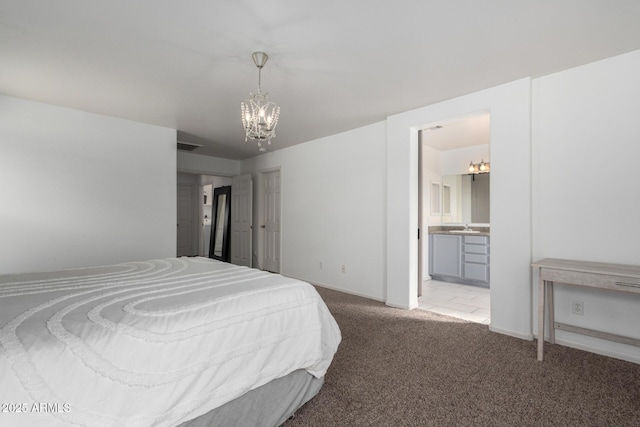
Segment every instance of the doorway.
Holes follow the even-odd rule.
[[[490,223],[488,214],[476,223],[460,218],[471,218],[471,212],[468,216],[455,211],[467,206],[455,197],[456,186],[449,183],[469,176],[469,164],[490,163],[490,115],[487,111],[471,115],[449,119],[426,125],[418,132],[418,222],[420,230],[418,245],[418,308],[483,324],[490,324],[490,291],[487,287],[469,286],[476,283],[464,283],[462,274],[458,284],[454,277],[450,281],[432,280],[430,268],[430,228],[435,232],[442,232],[451,229],[463,229],[466,225],[475,226],[490,230]],[[466,265],[462,247],[460,248],[458,270],[463,272]],[[483,203],[490,204],[488,187],[486,191],[487,197]],[[482,180],[488,186],[489,180]],[[461,243],[465,237],[459,236]]]
[[[176,252],[178,257],[185,256],[192,256],[195,254],[194,235],[194,193],[193,185],[181,185],[179,184],[177,188],[177,247]]]
[[[277,273],[281,271],[281,237],[282,218],[281,205],[282,193],[280,168],[258,171],[255,193],[250,174],[236,176],[236,188],[244,187],[246,191],[235,191],[238,197],[234,198],[232,193],[232,216],[236,205],[235,213],[246,212],[239,220],[244,219],[244,228],[231,228],[237,231],[235,238],[239,239],[244,234],[244,243],[236,244],[236,248],[248,248],[251,260],[244,256],[235,262],[232,254],[232,262]],[[183,172],[178,172],[178,185],[191,188],[192,230],[190,234],[193,242],[188,246],[192,248],[188,256],[197,255],[207,257],[209,256],[211,230],[213,190],[218,187],[233,185],[234,179],[230,177]],[[231,251],[234,246],[234,237],[232,237]],[[237,209],[241,205],[247,209]],[[260,227],[252,227],[256,223]],[[243,182],[240,186],[238,180]]]
[[[177,256],[209,256],[212,211],[213,189],[231,184],[231,178],[227,177],[183,172],[178,172],[177,177]]]

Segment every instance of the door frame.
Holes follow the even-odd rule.
[[[418,262],[417,266],[418,270],[417,277],[418,281],[417,288],[417,296],[421,297],[423,293],[423,283],[425,280],[424,258],[426,253],[428,257],[428,247],[426,242],[428,242],[428,231],[428,225],[425,220],[424,205],[424,184],[423,186],[424,172],[423,151],[422,131],[418,131],[418,227],[417,231],[418,245]],[[430,274],[427,268],[426,274]]]

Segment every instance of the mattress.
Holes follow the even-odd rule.
[[[0,425],[173,426],[200,416],[274,380],[301,368],[317,379],[323,377],[341,340],[339,328],[315,289],[307,283],[279,275],[199,257],[165,259],[47,273],[0,276]]]

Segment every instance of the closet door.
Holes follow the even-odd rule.
[[[231,263],[251,267],[252,263],[252,203],[253,191],[251,174],[247,174],[232,177],[231,204]]]
[[[281,203],[280,170],[264,174],[264,222],[263,226],[264,230],[264,269],[273,272],[280,273],[280,256],[281,242],[280,237]]]

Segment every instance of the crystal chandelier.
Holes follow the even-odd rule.
[[[271,145],[271,139],[276,136],[275,131],[278,121],[280,109],[275,103],[268,101],[267,97],[268,93],[262,94],[261,89],[261,71],[268,59],[268,55],[263,52],[254,52],[252,55],[253,60],[259,71],[258,88],[257,93],[249,92],[251,97],[241,103],[241,108],[242,120],[246,135],[245,140],[246,142],[249,138],[258,140],[258,146],[262,152],[266,149],[262,146],[263,140]]]

